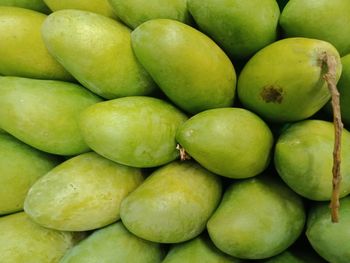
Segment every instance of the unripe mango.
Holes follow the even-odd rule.
[[[115,163],[100,156],[92,152],[79,155],[64,162],[39,179],[30,189],[26,198],[24,206],[24,210],[36,223],[49,228],[66,231],[82,231],[94,229],[102,227],[116,221],[120,218],[119,209],[121,201],[143,181],[143,177],[139,169],[128,167]]]
[[[137,61],[133,53],[130,42],[130,29],[118,22],[104,16],[86,11],[76,10],[60,10],[48,16],[43,25],[42,30],[43,39],[49,51],[81,84],[95,93],[105,98],[110,99],[127,96],[149,94],[155,87],[153,81],[148,74]]]
[[[219,177],[207,171],[196,163],[188,162],[173,162],[158,169],[147,178],[143,184],[123,200],[121,207],[121,218],[124,225],[129,231],[142,238],[150,241],[164,243],[176,243],[186,241],[195,237],[201,233],[205,228],[206,223],[218,204],[221,197],[221,182]]]
[[[0,74],[4,75],[44,79],[72,80],[71,76],[49,53],[42,39],[41,32],[41,27],[47,16],[41,13],[32,10],[16,7],[0,6],[0,34],[1,38],[0,45]]]
[[[191,27],[180,22],[168,19],[156,19],[145,22],[132,32],[132,46],[136,56],[158,85],[167,96],[178,106],[182,109],[191,113],[196,113],[211,108],[226,107],[232,105],[235,91],[236,77],[234,68],[228,57],[225,54],[212,40],[202,33]]]
[[[46,80],[38,80],[15,77],[0,77],[0,125],[4,130],[31,146],[40,150],[54,154],[65,155],[72,155],[81,153],[89,150],[82,137],[79,130],[77,120],[80,113],[87,107],[100,101],[101,99],[82,87],[76,84],[66,82]]]
[[[19,7],[36,11],[47,14],[51,12],[50,10],[44,2],[43,0],[1,0],[0,5],[3,6],[8,6]]]

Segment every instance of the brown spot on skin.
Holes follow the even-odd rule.
[[[278,104],[282,103],[283,99],[283,89],[277,86],[271,85],[267,86],[265,86],[261,92],[260,95],[265,102],[270,103],[270,102],[274,103],[278,103]]]

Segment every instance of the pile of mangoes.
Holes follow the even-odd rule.
[[[222,263],[227,262],[350,263],[350,132],[350,40],[350,0],[103,0],[0,0],[0,263]],[[335,193],[340,196],[339,223],[331,222],[330,201]],[[333,171],[334,165],[340,165],[341,182],[339,190],[334,190]],[[337,110],[336,84],[340,93],[340,111],[334,111],[335,125],[333,121],[331,101]],[[340,113],[345,127],[340,122]]]

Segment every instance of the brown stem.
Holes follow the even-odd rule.
[[[183,161],[191,159],[191,158],[186,152],[184,148],[179,144],[177,144],[176,149],[179,150],[180,154],[180,160]]]
[[[343,125],[341,118],[340,102],[340,98],[339,92],[336,86],[337,81],[336,78],[336,74],[337,62],[335,57],[328,54],[324,52],[322,59],[322,61],[326,64],[328,71],[323,77],[327,83],[329,90],[331,94],[331,100],[333,113],[333,117],[335,136],[333,154],[333,167],[332,171],[333,175],[332,184],[332,195],[330,204],[331,212],[331,216],[332,222],[336,223],[339,222],[339,210],[340,204],[339,200],[341,177],[340,164],[341,166],[341,140]]]

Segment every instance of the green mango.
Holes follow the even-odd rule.
[[[346,25],[350,24],[350,2],[347,0],[334,0],[330,1],[326,0],[290,0],[284,8],[280,18],[280,25],[287,37],[305,37],[318,39],[330,42],[332,44],[336,47],[340,54],[343,55],[350,53],[350,27]]]
[[[86,142],[94,151],[107,158],[119,163],[135,167],[153,167],[165,164],[177,158],[179,154],[176,148],[175,134],[178,126],[184,122],[187,118],[184,114],[167,102],[152,97],[133,96],[102,102],[86,109],[80,116],[80,126],[82,134]]]
[[[38,225],[31,221],[25,213],[22,212],[6,216],[0,218],[0,262],[5,263],[18,263],[22,262],[29,263],[58,263],[67,250],[72,247],[81,240],[84,235],[83,233],[62,232],[45,228]]]
[[[43,153],[25,144],[8,134],[0,133],[0,201],[0,214],[8,214],[22,210],[25,197],[29,189],[36,180],[48,172],[58,164],[59,160],[49,154]]]
[[[115,13],[109,3],[108,0],[96,0],[92,1],[80,0],[43,0],[50,8],[54,12],[59,10],[66,9],[73,9],[89,11],[109,17],[113,18],[117,18],[116,14]]]
[[[306,251],[308,252],[303,251],[293,250],[294,251],[288,250],[286,250],[280,254],[271,258],[267,259],[268,260],[259,261],[257,262],[266,263],[328,263],[325,261],[313,251]]]
[[[307,226],[306,234],[311,244],[316,251],[320,255],[329,262],[336,263],[348,263],[350,258],[350,236],[349,232],[350,228],[350,195],[340,200],[339,217],[340,218],[338,223],[332,223],[330,213],[329,202],[318,203],[313,206],[309,212]]]
[[[180,21],[181,22],[189,24],[192,24],[192,19],[187,9],[187,0],[108,0],[110,4],[115,11],[119,16],[122,21],[131,28],[134,29],[143,23],[149,20],[153,19],[162,18],[166,18]]]
[[[305,214],[301,197],[300,197],[277,179],[262,176],[239,181],[233,184],[227,189],[219,206],[208,222],[207,227],[210,236],[215,245],[224,252],[235,257],[246,259],[262,259],[274,256],[282,252],[290,246],[299,236],[303,229],[305,221]]]
[[[130,44],[131,40],[130,34],[131,30],[122,24],[105,16],[86,11],[76,10],[61,10],[55,12],[48,16],[43,25],[42,30],[43,39],[50,53],[83,85],[95,93],[105,98],[110,99],[127,96],[138,95],[146,95],[153,91],[155,84],[148,74],[137,61],[134,55]]]
[[[235,71],[233,66],[226,54],[207,36],[193,28],[178,21],[167,19],[154,19],[144,23],[134,30],[131,35],[132,41],[132,46],[136,56],[162,90],[177,106],[186,111],[192,113],[196,113],[211,108],[226,107],[232,105],[235,91],[236,77]]]
[[[264,48],[255,54],[248,62],[243,69],[238,80],[238,96],[244,107],[255,112],[265,119],[276,122],[290,122],[305,119],[311,116],[323,107],[331,97],[326,83],[323,77],[326,72],[327,68],[323,59],[325,55],[336,58],[336,80],[338,81],[342,68],[339,55],[336,49],[330,44],[320,40],[304,38],[290,38],[278,41]]]
[[[144,240],[132,234],[123,226],[122,222],[118,222],[101,229],[97,230],[79,244],[68,251],[60,262],[61,263],[129,263],[161,263],[163,256],[163,250],[159,244]]]
[[[233,178],[246,178],[254,176],[262,172],[267,166],[270,160],[270,154],[273,144],[273,136],[268,126],[256,115],[244,109],[236,108],[221,108],[204,111],[192,117],[178,128],[176,139],[191,157],[192,157],[204,167],[210,171],[222,176]]]
[[[158,169],[149,176],[142,185],[124,199],[121,205],[121,219],[127,229],[134,234],[144,239],[155,242],[164,243],[176,243],[186,241],[195,237],[201,233],[204,229],[207,221],[219,203],[221,196],[221,182],[219,177],[207,171],[196,163],[188,162],[173,162]]]
[[[36,11],[47,14],[48,13],[50,13],[50,10],[44,2],[43,0],[1,0],[0,2],[0,6],[8,6],[19,7]]]
[[[331,199],[332,193],[332,177],[334,138],[334,125],[329,122],[317,120],[307,120],[293,124],[283,131],[276,144],[274,158],[276,168],[279,174],[289,187],[302,196],[312,200],[323,201]],[[350,133],[344,129],[342,135],[341,170],[341,174],[345,175],[342,180],[340,191],[340,196],[343,197],[350,194],[350,178],[346,175],[350,174]]]
[[[16,7],[0,6],[0,34],[1,38],[0,45],[0,74],[4,75],[43,79],[72,80],[71,76],[49,53],[42,39],[40,31],[42,25],[47,16],[41,13],[32,10]]]
[[[31,146],[40,150],[54,154],[65,155],[72,155],[81,153],[89,150],[82,137],[78,127],[77,118],[81,111],[87,107],[102,100],[79,85],[60,81],[42,80],[38,80],[15,77],[0,77],[0,125],[4,130]]]
[[[277,36],[277,28],[280,11],[276,0],[251,0],[247,1],[235,0],[188,0],[188,6],[189,10],[202,32],[213,38],[226,52],[232,59],[246,59],[262,48],[276,40]]]
[[[222,252],[215,247],[210,240],[210,239],[203,235],[186,242],[174,245],[170,249],[167,255],[161,263],[239,263],[243,261],[232,257]]]
[[[91,152],[77,156],[66,161],[56,167],[37,181],[30,189],[24,203],[24,209],[29,216],[37,223],[45,227],[66,231],[82,231],[94,229],[102,227],[116,221],[120,218],[120,205],[122,200],[132,191],[142,183],[143,179],[140,169],[125,166],[115,163],[100,156],[95,153]]]

